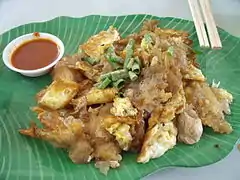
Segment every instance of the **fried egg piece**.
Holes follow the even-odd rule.
[[[140,153],[137,159],[137,162],[142,163],[147,163],[151,159],[157,158],[161,156],[170,149],[171,149],[176,145],[177,139],[177,129],[173,121],[169,121],[171,122],[163,123],[158,123],[152,128],[147,130],[147,132],[145,135],[144,142]]]
[[[107,31],[101,31],[100,33],[89,38],[87,42],[80,46],[80,50],[81,48],[86,54],[92,58],[100,59],[100,57],[108,47],[114,43],[116,41],[120,39],[120,38],[119,34],[117,30],[111,26],[110,27]]]
[[[114,99],[113,106],[110,110],[111,113],[115,116],[136,116],[138,112],[136,108],[134,108],[129,98],[127,97],[122,98],[118,97],[115,97]]]
[[[133,140],[133,138],[130,132],[130,125],[117,122],[118,123],[113,124],[108,128],[106,128],[107,131],[114,136],[115,136],[115,138],[121,148],[122,149],[126,151],[130,148],[132,140]]]
[[[121,149],[126,151],[130,148],[132,143],[133,137],[131,133],[132,127],[133,129],[138,122],[138,117],[134,117],[126,116],[128,117],[118,116],[106,116],[104,119],[103,125],[106,131],[113,135],[115,139],[118,143]]]
[[[122,149],[126,151],[130,148],[133,138],[130,131],[131,127],[132,124],[133,126],[136,122],[135,118],[131,118],[137,116],[138,112],[139,111],[135,108],[133,106],[129,98],[128,97],[122,98],[118,97],[115,97],[114,99],[113,106],[110,110],[111,114],[112,114],[117,117],[113,120],[109,120],[112,118],[107,118],[110,119],[105,121],[112,121],[112,123],[115,119],[116,122],[111,124],[110,126],[106,127],[106,129],[109,133],[113,135],[121,148]]]

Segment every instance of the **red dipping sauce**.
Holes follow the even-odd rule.
[[[59,54],[59,50],[57,44],[54,42],[48,39],[41,38],[37,38],[32,40],[31,40],[24,43],[17,48],[13,53],[11,57],[11,62],[14,67],[19,69],[26,70],[34,70],[42,68],[50,64],[54,61],[55,61]]]

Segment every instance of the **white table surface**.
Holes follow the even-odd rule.
[[[79,17],[91,14],[112,15],[128,14],[145,13],[160,16],[166,16],[179,17],[188,19],[192,19],[187,3],[187,0],[0,0],[0,34],[16,26],[31,22],[48,20],[58,16],[72,16]],[[217,163],[209,166],[198,168],[174,168],[160,171],[143,179],[146,180],[155,180],[159,179],[164,180],[170,180],[174,179],[183,180],[210,180],[214,179],[221,180],[240,180],[240,152],[235,147],[228,157]],[[212,0],[214,14],[217,24],[224,29],[235,35],[240,37],[240,0]]]

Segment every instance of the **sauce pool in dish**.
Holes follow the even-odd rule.
[[[58,57],[59,53],[59,49],[57,44],[51,40],[42,38],[37,38],[32,40],[31,40],[24,43],[19,46],[13,53],[11,57],[11,62],[14,67],[19,69],[26,70],[33,70],[42,68],[52,63]]]

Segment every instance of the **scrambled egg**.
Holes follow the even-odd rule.
[[[168,150],[174,147],[176,144],[177,129],[172,121],[171,122],[165,123],[159,123],[155,125],[152,129],[148,130],[146,134],[145,135],[144,143],[143,144],[140,155],[138,157],[137,162],[142,163],[146,163],[151,159],[157,158],[161,156]]]
[[[110,110],[110,111],[114,116],[118,116],[118,119],[114,118],[115,122],[110,125],[106,127],[105,127],[108,132],[113,135],[121,148],[122,149],[126,151],[130,148],[133,138],[130,131],[131,125],[134,122],[131,122],[133,116],[136,116],[138,112],[136,108],[133,107],[129,98],[127,97],[123,98],[117,97],[116,96],[113,103],[113,107]],[[107,121],[107,119],[104,120]]]
[[[115,116],[133,116],[137,115],[138,112],[137,109],[133,107],[131,102],[129,98],[127,97],[123,98],[117,97],[114,99],[113,107],[110,110],[111,113]]]
[[[114,42],[120,39],[119,33],[118,32],[115,28],[111,27],[106,31],[103,31],[98,34],[93,36],[89,38],[89,40],[80,47],[86,54],[92,58],[99,59],[100,59],[100,57],[109,46],[113,44],[113,42]]]
[[[126,151],[128,150],[131,144],[132,140],[133,139],[131,134],[130,131],[130,125],[118,123],[116,123],[110,126],[110,127],[106,129],[109,133],[115,136],[118,143],[121,148],[122,149]]]

